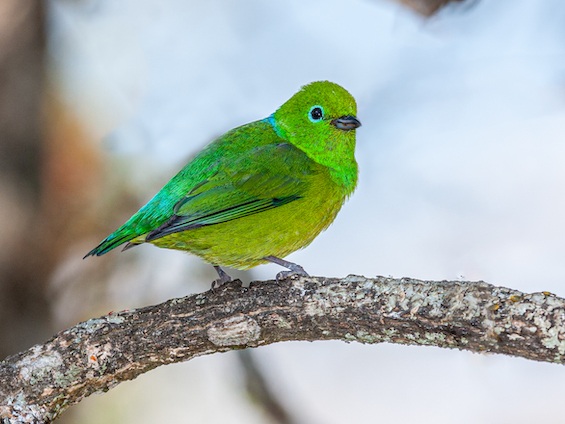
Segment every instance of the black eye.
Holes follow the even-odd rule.
[[[323,108],[320,106],[316,105],[311,108],[308,115],[310,121],[315,122],[313,123],[318,122],[323,119],[324,111],[323,113]]]

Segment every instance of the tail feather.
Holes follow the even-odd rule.
[[[141,242],[128,242],[122,249],[121,251],[123,252],[124,251],[131,249],[131,248],[139,245],[143,243]]]
[[[90,256],[100,256],[129,241],[135,238],[137,236],[130,234],[125,234],[113,233],[103,240],[100,244],[85,255],[83,259],[84,259]],[[126,244],[126,249],[129,248],[131,243]]]

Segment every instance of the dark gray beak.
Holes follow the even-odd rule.
[[[338,129],[345,131],[348,131],[353,130],[361,126],[361,122],[353,116],[342,116],[342,117],[332,120],[331,123],[333,125]]]

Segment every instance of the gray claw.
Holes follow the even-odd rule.
[[[280,271],[275,277],[277,282],[281,282],[280,281],[292,276],[302,276],[309,277],[309,275],[304,269],[302,266],[292,263],[287,263],[290,265],[288,266],[289,270],[287,271]]]
[[[214,266],[215,269],[219,276],[219,278],[213,281],[211,287],[212,290],[225,284],[233,281],[231,277],[222,269],[218,266]]]

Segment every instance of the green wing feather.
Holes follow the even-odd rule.
[[[240,157],[221,168],[216,174],[200,184],[174,206],[173,214],[168,221],[145,236],[147,242],[173,233],[225,222],[258,213],[281,206],[299,199],[306,189],[307,182],[306,175],[314,172],[306,155],[293,146],[284,143],[273,145],[260,146],[249,151],[247,155]]]
[[[307,155],[293,145],[286,143],[272,143],[251,148],[233,158],[217,157],[213,160],[205,155],[198,157],[174,177],[160,192],[121,227],[109,236],[85,256],[104,254],[122,244],[146,235],[145,241],[150,241],[173,233],[233,220],[281,206],[301,198],[309,183],[309,176],[315,173],[317,168]],[[200,168],[201,181],[194,177],[194,168]],[[127,244],[126,248],[139,243],[135,241]],[[186,181],[192,181],[191,186],[187,187]]]

